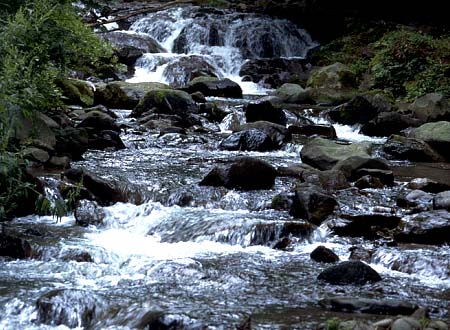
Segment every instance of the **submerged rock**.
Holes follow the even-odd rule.
[[[86,227],[90,225],[95,225],[93,226],[101,225],[106,215],[102,208],[99,208],[96,202],[86,200],[82,200],[76,208],[74,212],[74,216],[77,224],[81,226]]]
[[[198,185],[211,186],[223,186],[229,189],[247,190],[270,189],[274,184],[277,173],[276,169],[266,162],[255,158],[247,157],[242,157],[226,167],[216,167],[208,173],[204,179]]]
[[[419,306],[406,301],[396,300],[381,300],[365,298],[347,297],[335,297],[331,298],[326,298],[319,301],[320,306],[333,311],[356,313],[354,312],[382,315],[410,315],[419,308]]]
[[[334,285],[363,285],[369,282],[376,282],[382,280],[381,276],[373,269],[371,267],[360,261],[346,261],[330,267],[321,272],[317,278],[318,279]]]

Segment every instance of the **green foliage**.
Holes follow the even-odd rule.
[[[390,91],[397,97],[406,97],[406,99],[411,99],[432,92],[439,92],[448,97],[450,96],[450,39],[445,37],[439,38],[434,38],[416,31],[402,29],[385,34],[379,41],[374,44],[375,54],[370,64],[373,77],[376,86]]]
[[[332,319],[327,320],[326,325],[326,330],[339,330],[340,326],[340,320],[336,318],[332,318]]]

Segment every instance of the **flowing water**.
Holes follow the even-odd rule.
[[[309,230],[300,219],[294,219],[285,212],[270,209],[271,200],[277,193],[289,191],[296,183],[294,179],[278,178],[272,190],[240,192],[223,188],[200,187],[196,184],[215,166],[243,154],[257,157],[277,166],[299,163],[301,145],[289,144],[279,151],[263,153],[219,151],[217,147],[229,125],[229,117],[220,125],[212,125],[211,133],[169,134],[161,136],[132,129],[122,136],[127,148],[118,152],[103,151],[87,152],[85,160],[72,165],[83,166],[108,179],[115,179],[135,185],[147,199],[142,205],[120,203],[104,208],[106,217],[102,226],[83,228],[76,225],[72,214],[57,222],[54,218],[33,216],[17,219],[10,226],[32,241],[38,256],[32,260],[0,261],[0,329],[66,329],[52,321],[41,322],[37,300],[55,289],[65,290],[53,315],[55,319],[64,315],[66,324],[83,329],[83,309],[91,308],[90,320],[84,327],[90,329],[124,329],[143,328],[142,321],[151,312],[162,312],[168,320],[177,320],[189,329],[233,329],[248,316],[252,315],[254,329],[316,329],[317,324],[335,315],[321,309],[318,304],[319,299],[335,296],[352,296],[385,299],[402,299],[428,307],[434,317],[448,317],[448,299],[450,292],[450,247],[384,246],[359,238],[343,238],[332,235],[326,225]],[[133,30],[152,34],[168,49],[172,49],[176,35],[189,25],[188,53],[200,53],[212,61],[221,53],[233,54],[235,43],[228,38],[234,33],[244,38],[249,26],[259,27],[272,22],[258,22],[256,17],[230,14],[224,27],[212,20],[191,18],[185,11],[173,10],[151,16],[135,23]],[[309,253],[319,245],[324,245],[334,250],[342,260],[348,259],[351,245],[361,245],[375,251],[370,263],[383,277],[382,282],[360,286],[332,286],[317,282],[317,275],[327,266],[310,261]],[[374,212],[394,206],[396,193],[405,185],[399,181],[393,189],[370,189],[363,195],[356,195],[351,188],[338,193],[341,209],[354,214]],[[207,54],[189,38],[201,38],[206,24],[215,25],[225,37]],[[376,144],[382,141],[359,135],[356,128],[338,126],[338,138],[356,141],[367,140]],[[285,233],[287,224],[305,229],[292,232],[290,250],[283,251],[272,248]],[[238,118],[242,118],[242,104],[248,100],[219,100]],[[223,76],[236,74],[235,68],[220,60],[214,64]],[[285,50],[276,56],[303,56],[312,41],[307,41],[306,48]],[[82,252],[89,254],[93,262],[77,262],[69,257]],[[117,110],[121,122],[132,124],[127,111]],[[164,60],[173,55],[167,54],[150,55]],[[142,70],[152,71],[144,66],[147,57],[141,62]],[[302,31],[301,40],[308,39]],[[286,21],[274,21],[281,26]],[[338,316],[352,318],[352,314]]]

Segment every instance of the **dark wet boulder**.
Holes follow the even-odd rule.
[[[362,125],[360,133],[370,136],[375,136],[379,137],[384,136],[389,136],[393,134],[397,134],[406,129],[410,127],[417,127],[422,123],[417,119],[412,117],[412,116],[395,111],[390,112],[382,112],[377,115],[377,117]]]
[[[18,237],[12,236],[0,230],[0,257],[7,257],[13,259],[23,259],[30,258],[33,253],[31,245],[28,241]]]
[[[413,190],[405,194],[403,194],[398,197],[396,202],[397,206],[404,208],[413,208],[418,209],[422,211],[429,209],[432,205],[433,197],[431,194],[421,190]]]
[[[370,263],[371,260],[374,253],[374,251],[363,247],[364,246],[353,246],[349,248],[350,253],[349,260],[358,260],[366,262],[366,263]]]
[[[94,110],[89,112],[85,115],[83,120],[76,127],[83,128],[90,128],[96,131],[109,130],[120,132],[121,130],[119,126],[111,116],[103,112]]]
[[[66,156],[73,160],[78,160],[82,159],[82,155],[88,150],[89,146],[89,135],[87,129],[82,128],[65,127],[67,128],[61,129],[56,131],[56,143],[55,150],[58,156]]]
[[[433,199],[433,209],[445,209],[448,211],[450,211],[450,191],[445,191],[435,195]]]
[[[189,94],[183,91],[167,89],[154,89],[145,94],[137,106],[135,107],[130,115],[132,117],[139,117],[144,113],[151,110],[152,112],[160,114],[165,114],[185,116],[189,113],[194,113],[198,112],[198,106]]]
[[[307,87],[310,88],[309,93],[310,97],[317,103],[324,104],[339,104],[349,100],[355,96],[358,85],[355,73],[347,66],[341,63],[334,63],[334,64],[324,67],[313,69],[310,77],[307,82]]]
[[[386,99],[384,104],[380,107],[372,103],[369,95],[357,95],[349,101],[341,105],[340,105],[329,111],[327,113],[331,120],[335,122],[347,125],[364,124],[375,118],[380,112],[385,111],[390,111],[391,107],[388,101]],[[378,97],[382,97],[380,93]]]
[[[440,121],[438,122],[427,123],[417,128],[413,129],[410,133],[408,137],[414,138],[425,141],[427,143],[442,156],[448,161],[450,161],[450,152],[448,152],[450,149],[450,121]]]
[[[333,170],[337,170],[342,172],[349,181],[355,181],[359,178],[366,175],[371,175],[376,177],[385,182],[384,184],[389,184],[390,186],[393,181],[393,174],[390,170],[389,166],[385,160],[381,158],[373,158],[365,156],[352,156],[347,158],[343,159],[338,162],[333,166]]]
[[[245,131],[237,132],[233,133],[222,141],[219,145],[219,149],[234,151],[232,150],[251,151],[256,151],[263,152],[272,150],[277,149],[277,145],[275,145],[270,137],[264,132],[257,129],[250,129]]]
[[[432,193],[439,193],[445,191],[450,190],[450,185],[444,182],[441,182],[427,178],[415,178],[408,183],[407,188],[414,190],[421,190],[425,192]]]
[[[74,216],[77,224],[81,226],[86,227],[90,225],[97,226],[102,224],[104,219],[106,215],[103,209],[98,206],[96,202],[87,200],[81,200],[78,204],[74,212]]]
[[[227,78],[222,79],[218,78],[210,77],[198,77],[190,81],[186,89],[189,93],[193,93],[198,91],[207,96],[221,97],[236,98],[242,98],[242,89],[238,84]]]
[[[282,103],[292,103],[299,104],[310,103],[314,104],[315,103],[311,98],[308,90],[297,84],[287,83],[277,89],[274,94]]]
[[[296,189],[291,208],[289,212],[293,217],[305,219],[314,224],[319,225],[330,215],[333,213],[335,208],[338,204],[334,197],[316,186],[305,185],[299,187]]]
[[[170,82],[170,86],[176,88],[186,88],[193,79],[200,77],[211,77],[215,78],[217,74],[216,70],[204,57],[196,55],[189,55],[178,58],[178,59],[167,64],[166,68],[164,70],[164,76],[171,77]],[[203,93],[202,91],[194,91]],[[206,96],[211,96],[209,95],[203,94]]]
[[[280,148],[284,143],[291,141],[292,136],[291,135],[285,126],[279,125],[271,122],[263,121],[259,121],[255,122],[251,122],[243,125],[239,127],[239,131],[251,129],[256,129],[263,132],[268,135],[271,139],[276,148]]]
[[[121,183],[106,180],[86,169],[82,168],[72,168],[65,171],[64,174],[68,179],[76,184],[82,183],[83,187],[93,196],[100,205],[104,206],[113,204],[117,202],[130,202],[138,204],[142,202],[142,197],[139,190],[138,192],[135,187],[129,187],[126,182]]]
[[[328,227],[336,234],[340,236],[355,237],[363,237],[367,239],[374,239],[380,237],[378,233],[380,231],[394,229],[400,224],[401,218],[395,215],[379,213],[375,213],[371,214],[351,215],[340,215],[339,217],[328,222]]]
[[[283,239],[288,239],[293,237],[300,238],[307,238],[312,234],[314,230],[314,226],[307,222],[297,221],[288,221],[286,222],[281,222],[265,223],[257,224],[253,230],[252,233],[250,245],[259,245],[270,246],[274,249],[278,244],[278,250],[282,245]],[[284,243],[288,243],[287,246],[290,243],[285,240]]]
[[[247,190],[270,189],[274,184],[277,173],[275,168],[266,162],[255,158],[247,157],[237,158],[232,164],[230,164],[225,167],[216,167],[207,174],[199,184],[199,185],[210,186],[223,186],[229,189]]]
[[[147,92],[156,89],[172,89],[169,86],[161,83],[152,82],[132,83],[121,81],[115,81],[105,84],[100,84],[96,86],[95,95],[95,104],[101,104],[110,108],[129,109],[134,109]]]
[[[362,158],[369,158],[370,146],[366,144],[352,144],[325,139],[318,137],[311,140],[304,145],[300,153],[301,159],[305,163],[321,170],[329,170],[340,161],[354,156],[358,156]]]
[[[435,245],[448,244],[450,243],[450,213],[446,210],[435,210],[433,211],[427,211],[404,217],[400,226],[394,234],[395,241],[402,243],[411,243]]]
[[[284,126],[287,124],[287,119],[285,114],[283,110],[274,106],[270,101],[267,100],[259,102],[253,102],[246,105],[244,107],[245,114],[247,123],[251,122],[264,121],[270,122]]]
[[[408,160],[418,162],[443,162],[445,159],[434,150],[424,141],[412,138],[408,138],[403,136],[397,135],[391,135],[388,139],[383,146],[383,151],[388,154],[391,155],[397,159]]]
[[[60,256],[63,261],[86,262],[94,262],[93,258],[89,252],[77,249],[71,249],[66,251],[62,251]]]
[[[448,101],[442,94],[436,93],[429,93],[414,100],[412,104],[408,106],[408,110],[412,112],[413,116],[419,119],[423,123],[433,122],[443,120],[450,120],[450,105]]]
[[[99,34],[103,39],[108,40],[112,44],[119,62],[127,65],[128,66],[133,66],[138,58],[147,53],[162,53],[166,51],[157,41],[148,35],[140,34],[133,34],[117,31]]]
[[[332,125],[310,124],[303,125],[297,124],[293,124],[288,127],[288,131],[292,134],[297,134],[307,136],[320,136],[320,137],[333,139],[337,137],[336,130]]]
[[[108,130],[104,130],[99,132],[89,132],[89,136],[88,145],[89,149],[102,150],[109,149],[118,150],[125,149],[126,147],[119,135],[116,131]]]
[[[311,259],[317,262],[329,263],[333,263],[339,261],[339,257],[332,250],[327,248],[324,246],[318,246],[317,248],[313,250],[310,254]]]
[[[363,285],[369,282],[377,282],[382,280],[381,276],[373,269],[366,264],[360,261],[346,261],[330,267],[321,272],[316,279],[335,285]]]
[[[347,297],[337,297],[321,299],[318,304],[331,311],[353,313],[365,313],[379,315],[410,315],[416,311],[419,307],[418,305],[406,301],[396,300],[382,300],[365,298]]]
[[[40,324],[52,325],[53,326],[64,325],[70,328],[74,328],[78,327],[89,328],[94,324],[104,308],[106,304],[101,298],[87,291],[72,289],[56,289],[42,295],[36,302],[37,308],[37,322]]]
[[[354,186],[358,188],[359,189],[380,189],[384,187],[385,186],[379,178],[369,175],[364,175],[355,181]]]

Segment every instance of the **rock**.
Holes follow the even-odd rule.
[[[443,120],[450,120],[450,105],[446,98],[442,94],[436,93],[430,93],[425,95],[414,100],[414,101],[408,108],[408,110],[412,111],[414,117],[418,118],[423,123],[433,122]]]
[[[138,58],[142,56],[145,53],[163,53],[167,51],[153,38],[146,34],[133,34],[117,31],[99,34],[102,38],[112,43],[120,63],[126,64],[128,66],[133,66]]]
[[[191,93],[191,96],[195,102],[200,103],[207,103],[207,101],[204,95],[200,92],[193,92],[195,93]],[[210,109],[206,109],[206,106],[202,108],[199,110],[202,112],[206,112]],[[209,105],[214,105],[213,103],[209,103]],[[214,108],[215,107],[211,108],[214,109]]]
[[[83,168],[73,168],[65,171],[65,176],[71,181],[77,184],[81,183],[96,199],[100,205],[105,206],[113,204],[117,202],[129,202],[140,203],[142,197],[138,191],[130,191],[130,187],[129,187],[122,183],[120,187],[117,182],[110,182]],[[136,189],[135,187],[131,189]]]
[[[310,97],[318,103],[329,104],[338,104],[349,100],[355,96],[357,85],[356,75],[345,65],[341,63],[335,63],[326,67],[318,68],[313,70],[310,77],[307,82],[307,87],[310,87]]]
[[[216,78],[212,77],[198,77],[190,81],[186,89],[189,93],[193,93],[198,91],[207,96],[221,97],[238,98],[242,98],[242,89],[238,84],[227,78],[223,79]]]
[[[450,185],[447,184],[442,182],[438,182],[427,178],[415,178],[408,183],[407,188],[414,190],[421,190],[425,192],[432,193],[439,193],[445,191],[450,190]]]
[[[302,163],[297,163],[299,164],[293,164],[286,167],[280,167],[277,169],[278,173],[278,176],[287,177],[291,177],[301,179],[304,172],[308,170],[317,170],[310,166],[306,164]]]
[[[154,89],[145,94],[145,95],[134,109],[130,115],[132,117],[140,117],[143,113],[151,110],[155,113],[185,116],[189,113],[195,113],[199,111],[197,105],[189,94],[183,91],[166,89]]]
[[[115,131],[108,130],[104,130],[99,132],[90,132],[89,136],[88,145],[89,149],[103,150],[108,149],[119,150],[127,148],[121,139],[119,134]]]
[[[56,131],[56,143],[55,150],[58,156],[67,156],[69,159],[78,160],[82,159],[82,155],[88,150],[89,146],[89,136],[87,130],[83,128],[66,127],[66,128]]]
[[[416,208],[418,207],[423,210],[427,210],[432,205],[433,197],[432,195],[424,191],[420,190],[412,190],[405,195],[397,197],[397,206],[404,208]]]
[[[438,122],[427,123],[411,131],[408,137],[414,138],[425,141],[427,143],[442,156],[448,161],[450,161],[450,153],[447,151],[450,150],[450,121],[440,121]]]
[[[346,261],[338,264],[339,265],[332,266],[326,269],[319,274],[317,279],[335,285],[363,285],[369,282],[375,282],[383,280],[378,273],[369,266],[364,263],[360,261]]]
[[[385,106],[381,109],[371,103],[369,97],[365,95],[357,95],[349,101],[341,105],[340,105],[329,111],[327,113],[332,121],[346,125],[364,124],[375,118],[381,110],[386,110],[391,111],[390,106],[387,110]],[[386,103],[389,104],[389,103],[386,99]]]
[[[258,121],[254,122],[248,123],[239,127],[239,130],[256,129],[261,131],[267,134],[271,139],[275,147],[275,148],[279,148],[286,142],[291,141],[291,135],[286,127],[273,123],[265,121]]]
[[[321,137],[326,138],[332,139],[337,138],[336,131],[332,125],[321,125],[317,124],[303,125],[293,124],[288,127],[288,131],[292,134],[296,134],[308,136],[313,136],[317,135]]]
[[[416,320],[412,318],[408,317],[403,317],[394,321],[391,325],[390,330],[419,330],[422,328],[420,323]]]
[[[204,179],[198,185],[211,186],[223,186],[229,189],[247,190],[270,189],[274,184],[277,172],[271,165],[264,161],[255,158],[247,157],[243,157],[237,159],[231,164],[224,168],[216,167],[208,173]]]
[[[383,151],[393,156],[398,159],[407,160],[418,162],[442,162],[446,160],[434,150],[424,141],[412,138],[408,138],[403,136],[397,135],[392,135],[388,139],[383,146]]]
[[[67,99],[66,103],[71,104],[85,106],[92,106],[94,103],[94,91],[95,89],[93,84],[87,81],[80,80],[74,79],[66,79],[59,81],[58,85],[62,90],[63,96]]]
[[[389,136],[393,134],[397,134],[406,129],[410,127],[416,127],[421,124],[419,120],[411,117],[410,115],[403,114],[399,112],[393,111],[391,112],[382,112],[377,115],[377,117],[366,123],[361,126],[360,133],[370,136],[375,136],[380,137],[385,136]]]
[[[74,212],[74,216],[77,224],[83,227],[86,227],[91,225],[96,226],[101,225],[106,215],[103,209],[98,207],[97,203],[93,201],[81,200],[77,206]]]
[[[244,109],[247,123],[261,121],[265,121],[270,122],[284,126],[287,124],[287,119],[285,114],[283,110],[279,108],[274,107],[272,103],[268,100],[255,103],[257,102],[250,103],[244,106]]]
[[[380,189],[384,187],[385,185],[383,184],[379,178],[371,176],[372,175],[366,175],[361,177],[355,181],[354,186],[358,188],[359,189]]]
[[[0,257],[8,257],[14,259],[24,259],[32,257],[33,252],[30,243],[26,240],[17,237],[11,236],[7,234],[0,230]]]
[[[299,85],[290,83],[285,83],[275,91],[274,95],[279,98],[281,102],[286,103],[294,103],[298,104],[309,103],[313,102],[309,96],[309,92]]]
[[[450,190],[448,191],[446,191],[436,194],[433,199],[433,209],[446,209],[444,210],[450,211]]]
[[[358,156],[362,158],[369,158],[370,147],[366,144],[354,144],[342,143],[317,137],[306,143],[303,147],[300,154],[302,161],[305,163],[321,170],[330,170],[338,161],[346,159],[353,156]]]
[[[371,175],[376,177],[385,182],[384,184],[391,184],[393,181],[393,174],[390,169],[387,163],[384,159],[380,158],[372,158],[365,156],[361,156],[351,156],[347,158],[343,159],[338,162],[333,166],[333,170],[342,171],[346,178],[350,181],[355,181],[359,178],[366,175]]]
[[[312,251],[310,255],[311,259],[318,262],[329,263],[333,263],[339,261],[339,257],[331,250],[327,248],[324,246],[318,246],[317,248]]]
[[[71,249],[67,251],[64,251],[62,256],[61,257],[62,260],[65,261],[86,262],[94,262],[93,258],[92,257],[88,252],[75,249]]]
[[[171,314],[166,316],[163,312],[155,311],[149,311],[139,318],[136,322],[132,327],[133,329],[152,330],[196,330],[207,329],[207,327],[197,321],[193,321],[184,317]]]
[[[56,139],[55,134],[52,130],[59,126],[51,119],[44,114],[36,111],[30,116],[26,116],[20,111],[16,111],[14,115],[10,129],[11,134],[10,138],[17,141],[21,144],[30,146],[31,145],[51,151],[56,147]]]
[[[120,127],[116,124],[115,120],[109,115],[99,111],[91,111],[85,115],[83,120],[76,127],[83,128],[91,128],[95,130],[95,131],[110,130],[117,132],[121,131]]]
[[[60,157],[58,156],[52,156],[49,160],[46,165],[46,167],[55,168],[59,168],[66,169],[70,168],[70,161],[69,157],[65,156]]]
[[[134,109],[139,103],[146,93],[152,90],[158,89],[172,89],[169,86],[161,83],[153,82],[132,83],[120,81],[116,81],[106,84],[101,84],[96,86],[95,97],[95,103],[103,105],[111,108],[128,109]]]
[[[273,197],[271,203],[271,207],[276,210],[289,210],[292,205],[293,197],[285,193],[280,193],[282,194],[278,194]]]
[[[414,311],[418,309],[418,305],[406,301],[396,300],[381,300],[365,298],[347,297],[337,297],[321,299],[318,304],[325,308],[336,312],[359,313],[365,313],[377,315],[411,315]]]
[[[190,82],[196,78],[201,77],[216,78],[218,74],[216,70],[204,57],[196,55],[190,55],[181,57],[174,61],[169,62],[164,70],[163,76],[170,77],[170,86],[176,88],[188,88]],[[194,91],[197,92],[204,92],[203,91]],[[206,96],[211,96],[209,95],[203,94]]]
[[[411,243],[435,245],[448,244],[450,243],[450,213],[446,210],[434,210],[432,211],[427,211],[412,215],[406,216],[402,219],[402,222],[394,234],[395,241],[402,243]]]
[[[273,223],[267,223],[257,224],[254,229],[252,234],[251,239],[250,245],[258,245],[271,246],[274,248],[278,245],[279,248],[283,243],[283,239],[288,238],[288,239],[294,237],[303,239],[310,236],[314,230],[314,228],[310,223],[297,221],[287,221],[289,222]],[[285,240],[284,243],[290,243]]]
[[[314,169],[303,171],[300,178],[301,182],[318,186],[322,188],[327,191],[334,191],[348,188],[350,186],[344,174],[340,171],[332,170],[321,171]]]
[[[364,247],[360,246],[353,246],[349,248],[350,253],[349,260],[360,260],[369,263],[371,262],[373,253],[375,251],[366,249]]]
[[[448,330],[449,328],[449,327],[445,322],[438,320],[431,320],[427,325],[427,326],[426,330]]]
[[[334,198],[318,187],[306,185],[307,186],[302,186],[296,189],[291,208],[289,214],[297,218],[301,218],[307,220],[313,224],[320,225],[329,215],[333,213],[335,208],[338,204]]]
[[[395,215],[378,213],[374,213],[372,214],[350,215],[342,215],[338,218],[333,220],[328,223],[328,227],[336,234],[341,236],[356,237],[363,237],[367,239],[374,239],[380,237],[378,232],[388,229],[394,229],[400,224],[401,218]]]
[[[49,153],[46,151],[39,148],[32,147],[28,147],[21,151],[21,156],[22,154],[23,158],[34,162],[42,163],[42,164],[46,162],[50,159]]]
[[[37,308],[37,320],[39,324],[45,324],[53,326],[64,325],[70,328],[83,327],[89,328],[96,322],[105,304],[102,299],[89,292],[75,289],[56,289],[42,295],[36,302]]]
[[[272,150],[277,149],[278,146],[274,144],[271,138],[264,132],[257,129],[250,129],[245,131],[237,132],[232,134],[226,138],[219,144],[219,148],[223,150],[227,150],[231,151],[235,150],[248,151],[256,151],[263,152]]]

